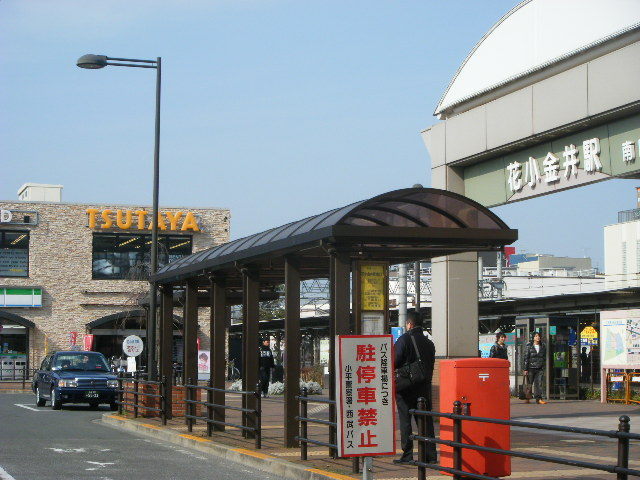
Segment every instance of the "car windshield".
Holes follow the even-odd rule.
[[[69,353],[60,354],[56,356],[52,366],[53,370],[96,371],[109,371],[106,361],[103,355],[98,353],[75,353],[71,352]]]

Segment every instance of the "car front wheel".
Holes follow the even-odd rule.
[[[54,410],[59,410],[62,408],[62,404],[61,400],[58,395],[57,396],[54,389],[52,389],[50,398],[51,404],[51,408]]]
[[[47,401],[43,398],[42,397],[40,393],[39,387],[36,387],[36,405],[39,407],[44,407],[46,402]]]

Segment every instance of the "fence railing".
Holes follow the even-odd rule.
[[[300,458],[305,461],[308,460],[308,444],[326,447],[329,449],[329,456],[332,458],[338,458],[337,433],[337,423],[331,419],[335,418],[336,401],[324,398],[313,398],[309,397],[307,388],[302,387],[301,394],[295,397],[299,404],[299,410],[300,414],[294,418],[299,422],[299,435],[293,438],[300,443]],[[326,442],[309,438],[308,429],[308,424],[324,425],[329,427],[329,442]],[[329,406],[330,416],[330,420],[326,420],[317,418],[309,417],[308,408],[308,403],[325,404]],[[359,473],[359,457],[352,457],[352,473]]]
[[[221,389],[212,387],[210,381],[208,386],[193,384],[193,379],[188,379],[188,384],[184,385],[185,389],[185,400],[186,406],[185,419],[188,430],[190,433],[197,421],[203,421],[207,423],[207,435],[211,437],[214,429],[222,430],[226,427],[236,428],[255,440],[255,448],[260,450],[262,437],[262,408],[259,384],[254,391],[241,391]],[[214,403],[213,397],[215,392],[221,393],[225,395],[230,394],[239,395],[246,398],[253,397],[255,401],[255,408],[248,408],[229,405],[222,403]],[[240,411],[242,415],[242,425],[226,421],[226,410]],[[197,391],[206,393],[207,401],[198,400]],[[206,415],[197,415],[198,405],[202,409],[206,409]]]
[[[430,469],[451,474],[454,480],[465,478],[484,480],[501,480],[497,478],[463,470],[463,449],[468,449],[483,452],[582,468],[602,471],[617,474],[617,480],[627,480],[629,476],[640,476],[640,470],[629,469],[629,448],[630,440],[640,440],[640,434],[630,433],[630,418],[625,415],[619,417],[618,431],[608,431],[576,427],[569,427],[511,420],[496,419],[470,416],[462,414],[462,403],[458,401],[454,402],[452,414],[429,411],[425,410],[427,401],[423,398],[419,398],[417,409],[411,409],[410,413],[414,415],[418,421],[418,434],[410,437],[418,442],[418,460],[412,463],[418,467],[418,480],[426,480],[426,470]],[[617,464],[613,465],[581,461],[553,456],[542,455],[471,444],[463,443],[463,421],[469,421],[523,428],[578,434],[617,439]],[[439,439],[427,436],[426,420],[427,416],[451,419],[453,423],[453,441]],[[453,468],[444,467],[440,465],[427,463],[426,443],[434,443],[448,446],[453,449]]]
[[[138,417],[140,409],[159,413],[163,425],[167,424],[167,399],[166,390],[167,380],[165,376],[159,381],[142,380],[137,373],[132,377],[118,376],[119,387],[117,388],[118,398],[116,402],[119,406],[119,414],[122,415],[125,406],[132,406],[134,418]],[[148,398],[154,399],[153,402],[154,406],[149,405]],[[125,388],[130,385],[133,388]],[[144,388],[150,386],[156,388]],[[140,388],[141,384],[143,387],[142,391]]]
[[[16,367],[14,364],[12,367],[8,367],[4,366],[0,369],[0,383],[20,383],[22,391],[26,388],[27,384],[33,377],[33,375],[37,369],[28,368],[21,366]]]

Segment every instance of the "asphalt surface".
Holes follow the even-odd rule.
[[[35,396],[26,394],[0,394],[0,480],[123,480],[142,479],[165,480],[197,480],[201,479],[232,480],[256,479],[275,480],[281,478],[250,469],[238,464],[225,461],[201,452],[112,428],[99,423],[100,416],[109,408],[103,405],[99,410],[82,405],[65,405],[61,411],[54,411],[48,406],[40,408],[35,406]]]

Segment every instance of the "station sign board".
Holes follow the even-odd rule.
[[[336,337],[336,365],[338,450],[341,457],[366,457],[395,454],[395,391],[393,341],[392,335],[341,335]]]

